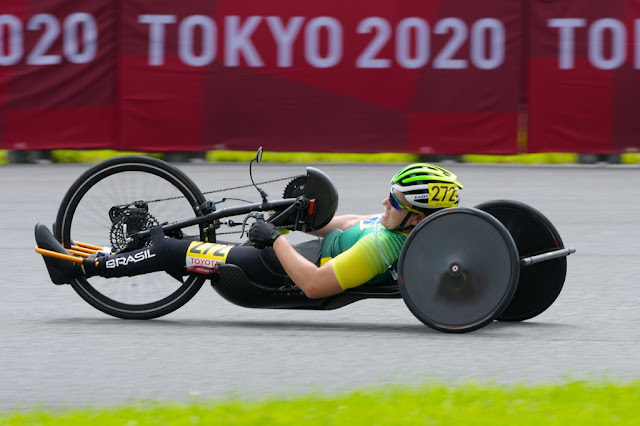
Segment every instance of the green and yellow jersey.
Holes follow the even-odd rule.
[[[379,225],[379,217],[372,217],[358,223],[344,231],[337,229],[330,232],[323,240],[321,265],[323,265],[330,260],[334,272],[342,289],[352,288],[364,284],[379,284],[392,280],[384,259],[377,245],[374,231],[377,226],[378,240],[381,248],[388,261],[396,268],[398,259],[404,242],[407,236],[402,233],[390,231]]]

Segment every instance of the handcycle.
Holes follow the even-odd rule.
[[[225,254],[232,246],[218,239],[220,226],[246,228],[249,219],[266,220],[283,229],[312,232],[328,224],[338,208],[338,192],[329,177],[317,168],[307,167],[306,174],[258,184],[289,180],[281,200],[269,201],[266,193],[252,180],[251,165],[262,160],[262,147],[249,167],[252,184],[203,193],[185,173],[168,163],[151,157],[125,156],[105,161],[84,172],[71,186],[62,200],[53,228],[54,236],[70,254],[64,255],[36,247],[38,253],[79,263],[98,252],[124,253],[150,246],[153,232],[160,229],[165,237],[202,241],[210,252],[203,262],[208,262],[210,274],[193,273],[180,277],[161,272],[122,278],[81,277],[74,279],[70,286],[89,304],[107,314],[124,319],[153,319],[173,312],[189,301],[208,279],[216,292],[231,303],[249,308],[333,310],[367,298],[402,299],[413,314],[427,326],[443,332],[460,333],[476,330],[494,321],[522,321],[535,317],[552,305],[562,291],[567,269],[566,257],[576,249],[565,247],[557,230],[543,214],[528,205],[510,200],[489,201],[474,207],[459,207],[444,209],[429,216],[411,231],[402,249],[395,278],[381,285],[363,285],[329,297],[310,299],[292,282],[276,287],[251,278],[238,266],[225,263]],[[254,185],[262,198],[262,202],[219,207],[234,198],[207,199],[204,194],[235,190]],[[309,261],[318,261],[320,243],[315,240],[295,246]],[[235,216],[244,216],[244,220],[234,221]]]

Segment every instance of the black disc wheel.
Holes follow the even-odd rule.
[[[127,235],[159,225],[193,217],[198,214],[196,208],[205,201],[204,196],[190,178],[173,166],[155,158],[138,156],[126,156],[105,161],[88,170],[77,179],[65,195],[58,212],[54,235],[68,249],[77,242],[92,244],[116,253],[122,253],[149,245],[150,239],[132,240]],[[195,275],[184,277],[183,284],[165,272],[161,271],[137,276],[107,279],[98,276],[73,280],[72,287],[83,299],[96,308],[112,316],[127,319],[149,319],[168,314],[183,305],[194,296],[206,279]],[[204,225],[195,225],[169,236],[180,238],[189,236],[205,241]]]
[[[520,271],[515,243],[503,225],[490,215],[482,211],[469,208],[453,208],[434,213],[423,221],[412,231],[403,247],[398,265],[400,291],[405,302],[413,314],[426,325],[439,331],[457,333],[473,331],[491,323],[509,303],[515,292]]]
[[[488,212],[502,223],[513,237],[520,257],[526,257],[558,249],[565,248],[558,232],[551,222],[539,211],[523,203],[509,200],[496,200],[480,204],[476,208]],[[504,321],[523,321],[539,315],[552,305],[559,295],[563,287],[567,269],[567,261],[566,256],[538,263],[521,269],[517,291],[510,304],[497,319]]]

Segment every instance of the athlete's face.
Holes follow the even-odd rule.
[[[400,208],[398,209],[393,206],[390,197],[386,197],[382,202],[384,209],[380,221],[381,225],[387,229],[392,230],[396,229],[403,221],[409,212],[407,210]],[[394,196],[399,203],[408,208],[409,204],[403,194],[392,189],[392,194],[389,196]],[[425,216],[414,213],[411,216],[409,220],[404,226],[414,226],[422,220]]]

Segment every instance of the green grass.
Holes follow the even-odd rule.
[[[621,155],[621,162],[624,164],[636,164],[640,163],[640,153],[626,153]]]
[[[300,152],[276,152],[266,151],[263,156],[263,162],[296,162],[300,163],[315,162],[414,162],[418,161],[419,156],[414,154],[394,153],[322,153]],[[206,155],[206,161],[214,162],[219,161],[237,161],[246,162],[251,160],[255,156],[255,152],[237,151],[208,151]]]
[[[115,408],[94,408],[59,410],[38,410],[0,414],[0,424],[13,425],[37,425],[62,424],[71,426],[91,424],[108,425],[184,425],[207,424],[262,425],[270,424],[287,425],[402,425],[459,424],[490,425],[503,424],[534,425],[549,425],[640,424],[640,381],[623,384],[583,382],[579,381],[556,385],[516,386],[500,386],[467,384],[458,386],[426,385],[418,388],[398,387],[366,389],[336,396],[311,395],[287,399],[270,399],[259,401],[197,401],[183,404],[173,403],[143,403]]]
[[[470,163],[498,163],[521,164],[570,164],[578,162],[578,154],[574,153],[536,153],[534,154],[502,155],[492,155],[470,154],[462,156],[464,161]],[[623,153],[621,156],[621,164],[636,164],[640,163],[640,153]]]
[[[471,154],[463,156],[465,162],[476,163],[498,163],[521,164],[553,164],[578,163],[578,154],[570,153],[536,153],[534,154],[502,155],[489,155]]]
[[[372,154],[338,153],[279,152],[264,152],[263,161],[281,163],[298,162],[302,163],[309,162],[416,162],[419,156],[411,154],[390,153]],[[87,162],[92,163],[123,155],[133,155],[138,154],[151,155],[162,158],[163,154],[152,154],[137,152],[122,152],[111,150],[93,150],[88,151],[70,150],[53,150],[52,157],[54,162],[69,163]],[[256,156],[254,151],[207,151],[205,160],[209,162],[247,162]]]
[[[65,150],[61,149],[52,151],[52,161],[59,163],[96,163],[111,158],[127,155],[150,155],[155,157],[162,158],[162,154],[154,154],[131,151],[101,150]]]

